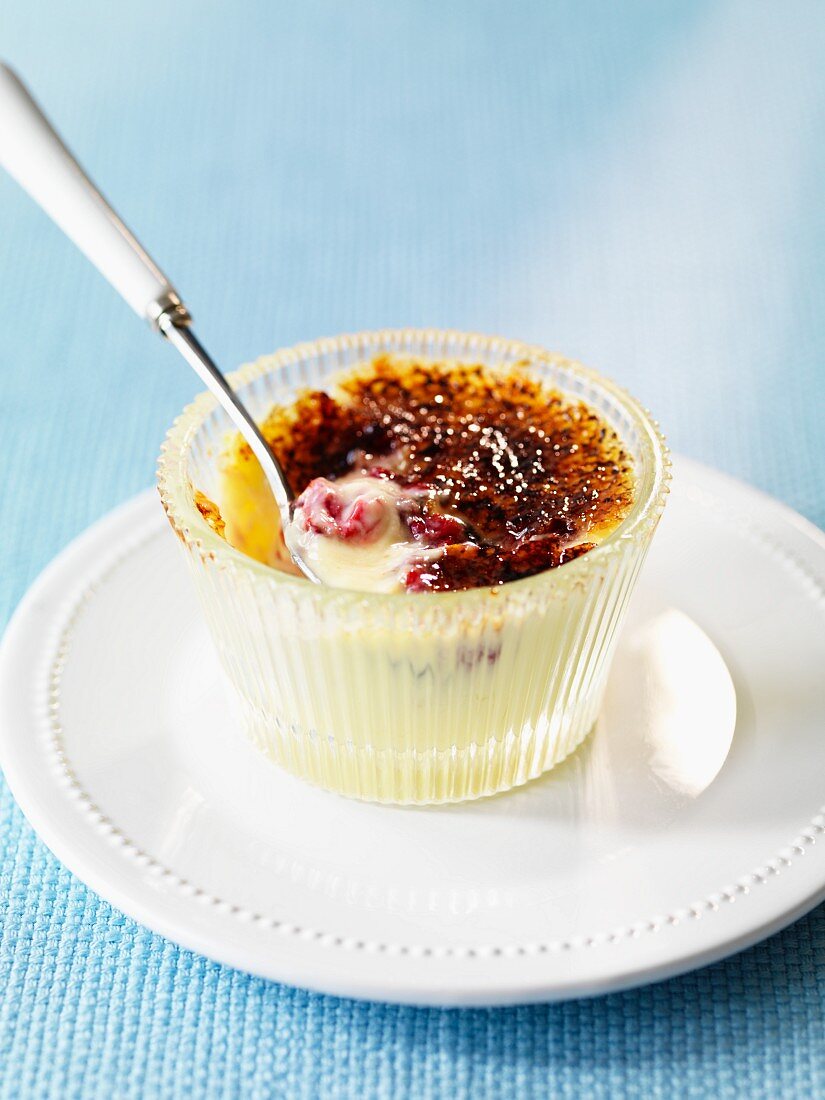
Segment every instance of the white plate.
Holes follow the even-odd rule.
[[[593,994],[672,975],[736,951],[794,920],[825,896],[825,537],[788,509],[731,479],[683,460],[625,629],[599,726],[575,756],[549,775],[507,795],[441,808],[391,808],[346,800],[306,786],[257,755],[241,735],[172,533],[151,491],[118,509],[72,544],[36,582],[11,623],[0,655],[0,754],[8,782],[29,820],[55,854],[85,882],[138,921],[194,950],[259,975],[338,994],[403,1002],[496,1005]]]

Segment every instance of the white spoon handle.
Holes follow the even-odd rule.
[[[171,284],[84,173],[15,73],[7,65],[0,64],[0,163],[73,241],[138,314],[154,323],[162,312],[179,301]]]
[[[18,77],[9,67],[0,62],[0,167],[5,168],[90,260],[135,311],[171,342],[214,394],[251,447],[264,472],[281,515],[284,530],[289,522],[292,490],[279,463],[249,410],[189,328],[191,317],[173,287],[81,169]],[[316,579],[306,564],[297,556],[293,559],[310,579]]]

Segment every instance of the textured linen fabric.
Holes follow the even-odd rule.
[[[25,76],[90,172],[181,289],[209,349],[227,367],[296,340],[361,328],[408,324],[500,331],[564,350],[614,376],[654,408],[675,448],[748,479],[825,525],[825,221],[823,215],[825,5],[817,2],[425,2],[179,3],[166,9],[136,4],[0,0],[0,49]],[[390,1007],[311,995],[223,968],[152,935],[96,897],[56,862],[34,836],[3,786],[0,795],[0,1087],[5,1097],[427,1097],[628,1096],[811,1097],[825,1095],[825,910],[725,963],[640,991],[547,1007],[463,1012]],[[0,615],[4,621],[36,574],[73,534],[151,481],[157,448],[167,425],[197,387],[192,375],[136,318],[11,181],[0,177],[0,438],[3,533]]]

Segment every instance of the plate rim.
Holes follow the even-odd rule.
[[[41,797],[26,758],[26,740],[17,729],[36,726],[32,703],[42,665],[38,660],[21,660],[33,647],[50,652],[42,633],[44,627],[56,636],[65,626],[64,608],[79,591],[105,572],[113,558],[124,559],[146,538],[150,500],[157,502],[155,489],[147,489],[102,517],[73,540],[44,569],[30,587],[10,619],[0,646],[0,761],[13,796],[33,828],[57,858],[94,891],[141,924],[188,949],[246,972],[331,994],[412,1004],[481,1005],[526,1003],[594,995],[672,977],[740,951],[795,921],[825,898],[825,863],[815,881],[794,903],[751,924],[747,930],[720,937],[704,947],[686,945],[672,957],[627,967],[612,975],[560,982],[543,973],[537,956],[531,956],[530,971],[517,980],[497,977],[478,983],[476,975],[465,975],[460,989],[451,981],[437,981],[439,967],[423,979],[415,974],[417,962],[406,982],[386,977],[378,967],[355,978],[307,963],[307,950],[295,951],[296,938],[281,938],[296,959],[285,959],[283,951],[272,951],[263,964],[248,945],[236,944],[229,936],[216,945],[216,933],[201,930],[193,916],[165,911],[181,907],[178,897],[165,907],[154,894],[148,903],[140,896],[146,889],[139,874],[127,874],[131,889],[111,874],[110,860],[74,841],[59,828],[58,820],[68,810],[77,814],[67,800],[62,814],[52,815],[48,800]],[[726,484],[728,491],[758,499],[782,521],[806,537],[825,555],[825,534],[810,521],[762,491],[693,460],[680,457],[675,464],[679,483],[692,469],[695,480]],[[112,550],[90,566],[87,553],[115,528],[120,536],[110,542]],[[96,846],[111,858],[112,848],[103,835]],[[696,933],[699,920],[682,926]],[[72,575],[75,583],[65,586],[63,575]],[[510,970],[525,970],[509,958]],[[163,518],[159,504],[152,524]],[[119,532],[128,521],[133,534]],[[304,943],[300,946],[317,952],[318,946]],[[19,690],[22,676],[30,690]],[[453,970],[462,968],[461,961],[453,959]]]

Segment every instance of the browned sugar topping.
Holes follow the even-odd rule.
[[[333,393],[306,391],[290,406],[273,408],[263,430],[297,495],[317,476],[335,478],[355,469],[382,473],[405,485],[426,487],[430,493],[429,510],[458,515],[469,524],[473,545],[458,543],[408,581],[408,587],[442,589],[495,584],[556,566],[590,549],[589,531],[611,529],[623,519],[631,504],[633,489],[632,463],[615,431],[591,408],[550,389],[524,366],[495,369],[476,364],[382,356],[337,380]]]
[[[204,494],[200,490],[195,490],[194,497],[194,501],[198,510],[211,528],[221,537],[225,537],[225,529],[226,525],[217,506]]]

